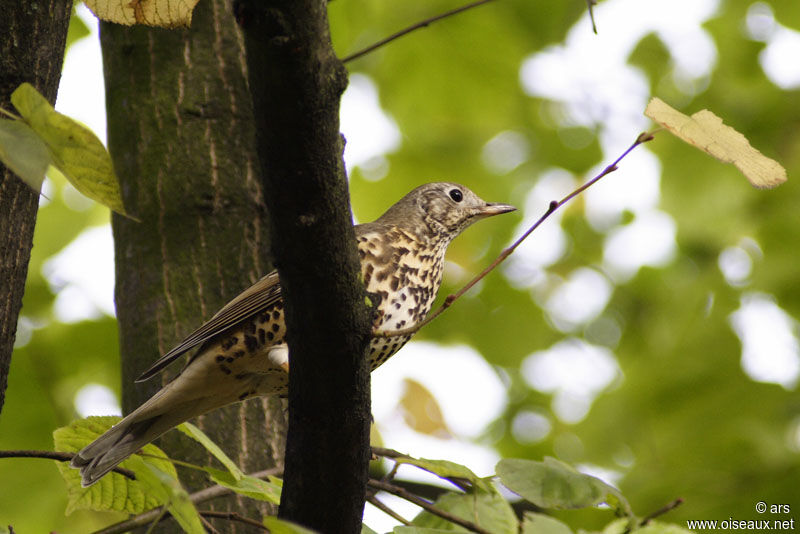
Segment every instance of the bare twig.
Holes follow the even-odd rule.
[[[371,504],[377,508],[397,521],[404,525],[411,525],[411,522],[407,520],[400,515],[378,499],[374,494],[368,495],[366,500]]]
[[[437,507],[425,500],[407,491],[406,489],[391,483],[381,481],[371,478],[368,482],[368,486],[374,489],[384,491],[390,493],[410,502],[424,509],[430,513],[438,516],[450,522],[460,526],[478,534],[490,534],[488,531],[477,525],[456,516]]]
[[[423,321],[407,328],[391,331],[373,331],[374,336],[389,338],[397,336],[411,335],[435,319],[501,263],[537,228],[551,215],[559,208],[590,187],[605,176],[616,170],[620,161],[639,145],[653,139],[654,132],[645,132],[640,134],[634,142],[612,163],[604,168],[599,174],[558,201],[551,201],[545,213],[518,239],[510,246],[504,250],[500,254],[492,263],[454,294],[448,295],[442,305],[433,312]]]
[[[221,519],[225,519],[231,521],[237,521],[257,528],[261,530],[269,532],[269,529],[260,522],[253,519],[242,516],[234,512],[215,511],[205,510],[199,512],[202,517],[207,517]]]
[[[140,514],[122,522],[116,523],[94,533],[95,534],[120,534],[149,523],[157,519],[160,521],[159,515],[163,514],[163,507],[159,507]],[[189,500],[196,505],[206,501],[233,493],[232,489],[219,485],[214,485],[189,495]],[[253,473],[248,476],[263,479],[281,474],[282,470],[278,468],[272,468]]]
[[[646,525],[654,519],[671,511],[680,506],[683,502],[683,498],[678,498],[676,499],[644,517],[640,522],[638,526],[642,527]]]
[[[65,462],[70,462],[76,453],[36,450],[0,450],[0,458],[39,458],[50,459]],[[130,470],[121,467],[117,467],[112,470],[132,480],[136,480],[135,474]]]
[[[597,6],[597,0],[586,0],[588,11],[590,18],[593,32],[596,34],[598,33],[597,28],[595,22],[593,9],[596,4]]]
[[[399,38],[418,29],[429,26],[430,24],[449,17],[482,5],[492,1],[493,0],[477,0],[470,3],[424,20],[414,24],[387,37],[365,48],[347,56],[341,60],[344,64],[369,53],[385,45],[390,42]]]

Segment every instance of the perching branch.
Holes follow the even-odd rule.
[[[558,201],[551,201],[545,213],[518,239],[510,246],[501,252],[499,256],[485,269],[454,294],[448,295],[442,305],[433,312],[423,321],[411,327],[390,332],[382,331],[374,331],[372,335],[388,338],[413,334],[436,318],[507,258],[511,255],[518,246],[552,214],[562,206],[593,185],[605,176],[617,170],[617,165],[637,146],[653,139],[655,132],[642,132],[636,139],[614,162],[604,168],[599,174]]]
[[[680,506],[683,502],[683,498],[678,498],[649,514],[642,519],[639,524],[640,527],[644,527],[654,519],[671,511]]]
[[[409,492],[403,487],[388,482],[371,479],[368,482],[368,486],[377,490],[385,491],[401,498],[424,509],[430,513],[438,516],[448,521],[479,534],[490,534],[488,531],[473,523],[456,516],[437,507],[425,500]]]
[[[463,12],[487,3],[493,0],[478,0],[424,20],[414,24],[387,37],[365,48],[347,56],[341,60],[344,64],[369,53],[401,37],[418,29],[426,27],[435,22]]]
[[[127,520],[116,523],[94,533],[95,534],[120,534],[145,525],[154,521],[169,517],[169,513],[165,514],[163,507],[158,507],[142,513]],[[195,492],[189,495],[189,500],[196,505],[209,500],[234,493],[231,489],[220,485],[215,485]],[[253,473],[247,476],[263,479],[281,474],[281,469],[277,468],[272,468]]]
[[[51,459],[64,462],[71,461],[75,454],[73,453],[38,450],[0,450],[0,458],[38,458]],[[130,470],[121,467],[117,467],[112,470],[132,480],[136,480],[135,474]]]

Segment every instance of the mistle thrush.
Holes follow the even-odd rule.
[[[70,465],[81,470],[83,486],[91,485],[129,456],[168,430],[189,419],[225,405],[256,396],[287,395],[289,360],[280,284],[277,272],[273,271],[237,296],[179,344],[154,363],[138,380],[149,379],[185,352],[199,346],[179,375],[128,416],[77,454]],[[445,252],[448,244],[468,226],[480,219],[515,210],[511,205],[486,202],[462,185],[451,183],[431,183],[416,188],[391,207],[378,220],[355,227],[363,277],[367,291],[380,297],[374,323],[375,329],[386,332],[408,328],[422,321],[429,312],[441,283]],[[368,357],[373,371],[408,341],[410,334],[394,337],[372,337]]]

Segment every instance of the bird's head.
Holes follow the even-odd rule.
[[[448,182],[436,182],[420,186],[410,192],[387,211],[379,220],[408,229],[415,233],[442,238],[449,242],[471,224],[484,218],[516,210],[512,205],[486,202],[465,186]]]

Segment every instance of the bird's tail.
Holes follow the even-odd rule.
[[[75,455],[70,463],[71,467],[80,469],[82,480],[82,486],[86,487],[93,484],[127,458],[167,431],[191,418],[206,412],[210,408],[201,401],[187,402],[176,405],[162,402],[161,395],[157,394]],[[162,409],[165,405],[170,408],[166,410]]]

